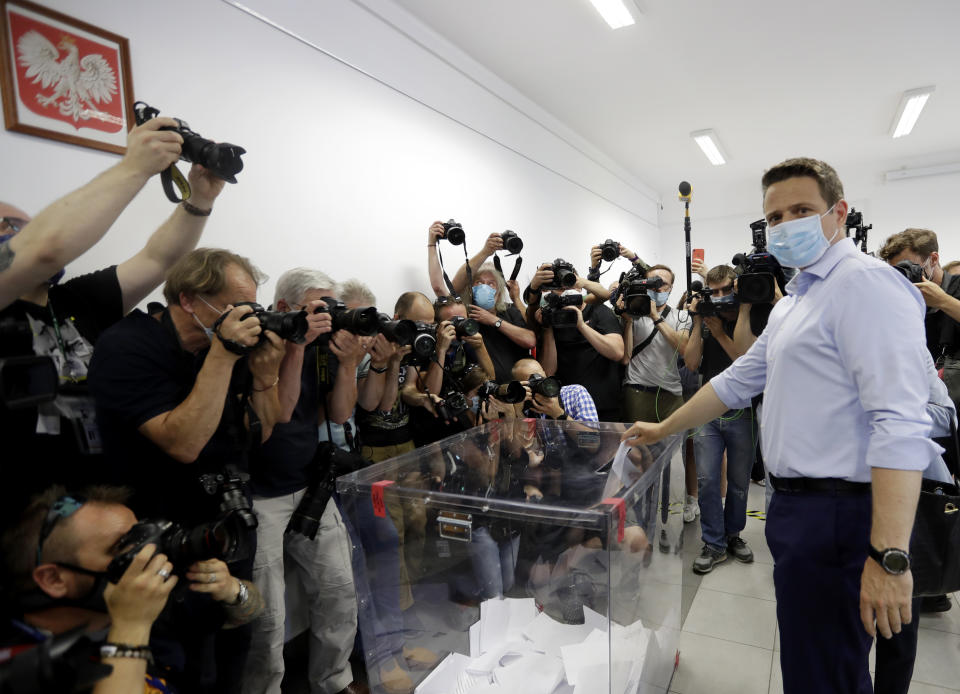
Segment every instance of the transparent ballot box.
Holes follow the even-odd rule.
[[[354,566],[359,608],[359,626],[372,691],[381,694],[606,693],[667,692],[677,659],[681,601],[681,560],[672,538],[682,537],[682,516],[669,514],[666,487],[679,436],[649,447],[620,446],[624,424],[537,420],[502,420],[483,425],[337,479],[343,513],[354,539]]]

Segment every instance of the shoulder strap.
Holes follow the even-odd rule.
[[[652,331],[643,342],[635,346],[631,355],[631,359],[636,356],[646,348],[653,340],[659,331],[655,325]],[[668,314],[670,310],[670,306],[666,306],[661,314],[661,318],[665,318]]]

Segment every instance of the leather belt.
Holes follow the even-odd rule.
[[[770,474],[770,481],[775,491],[789,493],[815,493],[837,495],[854,495],[871,493],[871,484],[867,482],[853,482],[837,478],[819,478],[797,477],[781,478]]]
[[[650,386],[638,384],[627,383],[626,386],[632,389],[644,392],[656,392],[662,389],[658,386]]]

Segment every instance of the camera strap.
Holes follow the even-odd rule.
[[[162,187],[167,197],[171,202],[178,203],[189,199],[192,193],[189,182],[175,164],[171,164],[171,166],[161,172],[160,176]],[[174,183],[179,190],[181,196],[178,197],[174,188]]]
[[[436,248],[442,272],[444,282],[451,296],[457,297],[461,295],[455,289],[444,267],[442,256],[439,243]],[[467,279],[467,294],[472,300],[472,292],[473,276],[467,252],[465,240],[463,246]]]
[[[522,265],[522,257],[518,256],[509,279],[513,282],[518,277],[520,269]],[[499,256],[495,254],[493,259],[493,263],[497,271],[506,283],[506,278],[504,274]]]
[[[631,359],[635,357],[647,347],[653,340],[659,331],[655,325],[652,331],[644,341],[634,347],[631,355]],[[670,312],[670,306],[666,306],[661,314],[661,318],[665,318]]]

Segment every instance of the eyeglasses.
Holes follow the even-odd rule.
[[[433,304],[438,307],[443,306],[457,304],[463,304],[462,298],[458,296],[439,296]]]
[[[0,232],[8,232],[17,233],[23,229],[27,225],[28,221],[21,218],[13,217],[0,217]]]
[[[84,497],[67,495],[60,498],[52,504],[46,516],[40,532],[37,548],[37,565],[41,564],[41,559],[43,544],[52,532],[58,521],[69,517],[82,507],[86,501]]]

